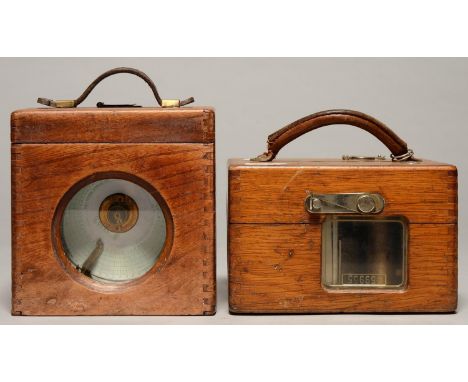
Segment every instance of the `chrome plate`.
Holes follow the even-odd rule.
[[[392,289],[399,290],[405,288],[407,279],[407,254],[408,226],[406,220],[402,217],[387,217],[335,216],[331,215],[325,219],[322,226],[322,285],[328,289],[372,289]]]

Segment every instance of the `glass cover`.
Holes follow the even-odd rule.
[[[166,222],[160,206],[153,196],[144,188],[132,182],[121,179],[105,179],[88,184],[77,192],[71,199],[65,209],[62,220],[61,235],[64,250],[66,255],[76,268],[86,275],[94,279],[105,282],[121,282],[135,279],[143,275],[150,270],[158,258],[164,246],[166,238]]]
[[[372,289],[401,289],[405,287],[406,279],[407,226],[404,218],[377,218],[332,216],[326,219],[322,227],[322,283],[326,288],[347,289],[359,288]]]

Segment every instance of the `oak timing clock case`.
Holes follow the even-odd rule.
[[[12,315],[211,315],[215,313],[215,251],[214,148],[215,129],[213,108],[184,106],[194,100],[161,100],[154,84],[144,73],[132,68],[117,68],[103,74],[94,81],[78,99],[57,101],[40,98],[39,102],[50,107],[15,111],[11,116],[12,204]],[[138,76],[148,84],[161,107],[138,107],[134,105],[109,105],[99,102],[96,108],[81,108],[77,107],[102,79],[117,73],[128,73]]]
[[[454,312],[457,305],[457,170],[455,166],[416,158],[405,142],[384,124],[365,114],[347,110],[333,110],[309,115],[268,136],[268,152],[250,160],[231,160],[229,166],[229,219],[228,224],[229,306],[232,313],[442,312]],[[318,128],[335,124],[353,125],[373,134],[392,152],[391,158],[345,156],[341,159],[309,159],[293,160],[274,159],[283,146],[302,135]]]

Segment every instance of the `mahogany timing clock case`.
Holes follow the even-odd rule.
[[[215,257],[214,142],[215,134],[213,109],[183,107],[194,100],[161,100],[153,82],[142,72],[129,68],[117,68],[98,77],[78,99],[68,101],[38,100],[51,107],[16,111],[11,115],[12,204],[12,315],[211,315],[215,313]],[[132,105],[107,105],[99,102],[96,108],[76,108],[102,79],[117,73],[130,73],[142,78],[151,88],[161,108],[145,108]]]

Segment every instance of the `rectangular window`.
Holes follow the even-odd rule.
[[[357,289],[393,289],[398,290],[406,287],[407,273],[406,267],[407,259],[407,245],[408,227],[405,219],[399,217],[385,218],[330,216],[325,219],[322,228],[322,283],[325,288],[350,290]]]

